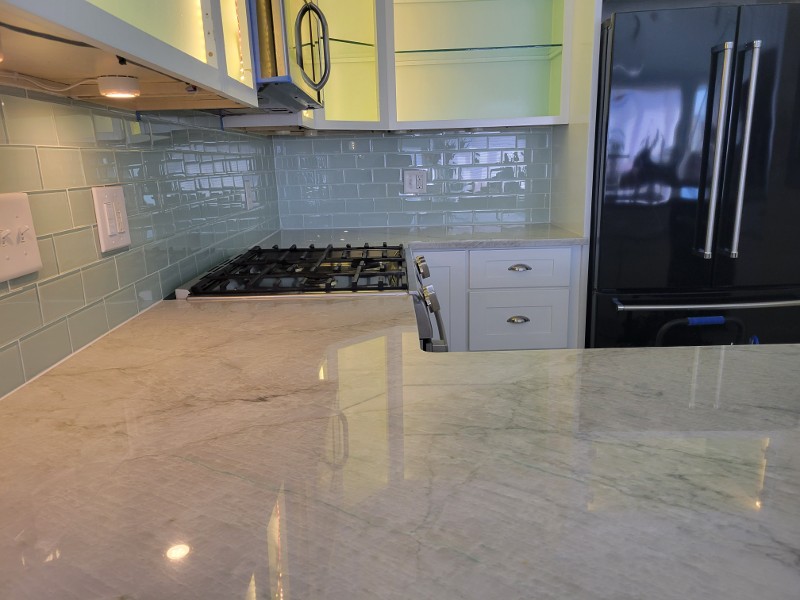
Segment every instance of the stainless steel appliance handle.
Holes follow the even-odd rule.
[[[517,272],[528,271],[533,270],[531,269],[533,268],[526,264],[518,263],[519,264],[512,265],[508,267],[508,270],[511,271]]]
[[[523,315],[516,315],[507,319],[507,322],[513,324],[522,324],[530,322],[529,318]]]
[[[625,305],[615,297],[612,301],[616,306],[618,312],[656,311],[693,310],[729,310],[768,308],[791,307],[800,307],[800,300],[793,300],[758,302],[720,303],[710,304],[676,304],[654,305]]]
[[[730,257],[735,260],[738,256],[738,249],[740,238],[742,214],[749,155],[752,123],[757,79],[758,75],[760,53],[762,41],[755,40],[746,46],[746,50],[752,50],[752,59],[750,71],[750,79],[745,119],[743,140],[742,159],[739,177],[733,234],[730,252]]]
[[[439,334],[440,340],[440,348],[436,351],[448,351],[448,345],[444,322],[443,318],[439,309],[433,312]]]
[[[418,273],[422,279],[430,278],[430,270],[425,258],[423,255],[418,255],[414,260]]]
[[[704,247],[702,250],[704,259],[712,259],[712,253],[714,230],[714,225],[718,200],[720,192],[722,160],[725,131],[725,117],[728,107],[729,85],[732,63],[733,42],[726,42],[722,45],[723,53],[723,69],[720,87],[720,95],[717,109],[717,129],[715,143],[707,227]],[[716,54],[718,47],[711,51]]]
[[[330,77],[331,67],[331,61],[329,43],[329,29],[327,20],[319,7],[310,2],[302,6],[297,15],[295,23],[295,33],[296,61],[300,67],[301,76],[312,89],[319,91],[324,87]],[[324,55],[324,69],[319,81],[312,80],[305,72],[301,36],[302,20],[308,12],[314,12],[320,22],[322,30],[322,43]]]

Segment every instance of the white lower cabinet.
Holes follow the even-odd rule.
[[[579,269],[582,246],[541,247],[443,251],[437,250],[414,249],[413,256],[424,255],[431,271],[431,280],[441,303],[451,351],[514,350],[577,347],[579,311]]]
[[[570,288],[572,280],[573,247],[538,247],[530,248],[475,250],[469,251],[469,295],[468,344],[469,350],[495,350],[564,348],[569,345]]]
[[[504,350],[566,348],[568,342],[569,288],[543,288],[537,289],[469,291],[469,350]]]

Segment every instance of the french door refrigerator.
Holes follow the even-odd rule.
[[[800,4],[763,4],[617,13],[603,25],[594,192],[587,347],[800,342]]]

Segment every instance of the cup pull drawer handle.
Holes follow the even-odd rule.
[[[513,271],[517,272],[528,271],[532,270],[532,267],[526,264],[519,263],[509,266],[508,269],[509,271]]]
[[[520,315],[514,315],[516,316],[509,317],[507,320],[508,323],[515,324],[523,324],[529,322],[530,320],[528,317]]]

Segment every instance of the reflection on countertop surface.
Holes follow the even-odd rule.
[[[163,302],[0,402],[0,598],[18,600],[284,598],[458,598],[772,600],[796,598],[800,582],[800,345],[429,354],[419,351],[408,297],[208,303]]]

